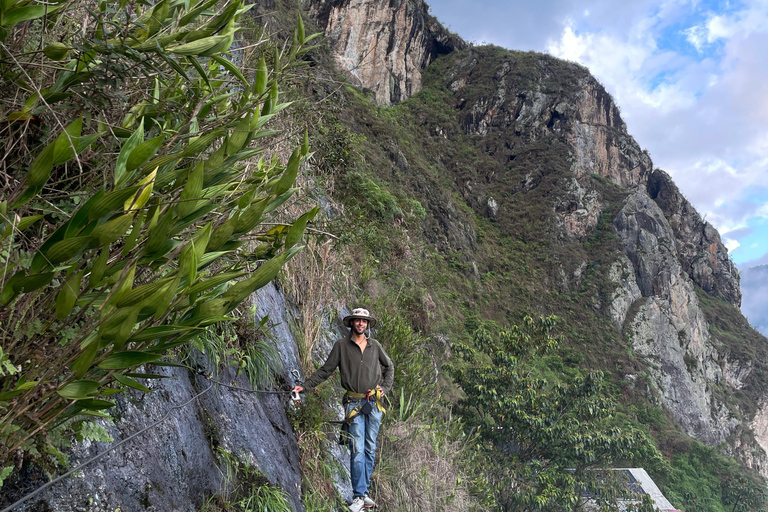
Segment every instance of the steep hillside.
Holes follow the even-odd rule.
[[[764,424],[761,408],[765,386],[766,342],[740,315],[739,277],[716,230],[696,213],[665,172],[654,168],[651,160],[627,132],[618,109],[601,85],[582,67],[538,54],[516,52],[493,47],[477,47],[456,51],[435,61],[423,74],[423,90],[401,104],[385,109],[366,106],[371,99],[387,105],[379,96],[381,82],[374,80],[360,83],[372,91],[370,100],[357,94],[340,115],[352,133],[363,135],[358,170],[347,174],[347,202],[376,214],[376,201],[360,185],[369,179],[391,193],[402,211],[392,223],[382,214],[370,228],[379,238],[387,234],[389,246],[399,229],[404,246],[392,256],[386,251],[376,253],[380,271],[370,274],[373,285],[364,288],[374,299],[385,289],[410,290],[407,306],[416,326],[457,337],[476,320],[515,321],[524,311],[559,314],[567,327],[570,346],[586,356],[585,363],[611,372],[618,389],[636,399],[665,407],[683,432],[711,446],[725,445],[745,464],[767,475],[763,436],[755,426]],[[417,224],[407,213],[407,204],[416,200],[425,210],[425,219]],[[327,29],[332,49],[348,35]],[[393,15],[388,31],[398,34],[398,19]],[[361,61],[354,72],[364,77],[366,65]],[[407,13],[421,3],[404,2]]]
[[[719,478],[741,472],[723,454],[768,477],[768,343],[740,315],[740,279],[715,229],[699,217],[671,180],[632,139],[612,98],[585,68],[537,53],[469,46],[430,17],[424,1],[305,0],[306,30],[325,33],[325,44],[305,57],[306,66],[292,74],[292,89],[280,94],[295,102],[276,119],[282,134],[269,142],[279,153],[307,127],[313,155],[300,174],[301,191],[294,207],[320,203],[322,211],[310,226],[306,249],[291,261],[277,283],[254,295],[244,323],[255,319],[257,325],[236,334],[242,348],[269,340],[282,360],[282,367],[270,367],[279,388],[287,389],[327,354],[347,307],[365,303],[383,321],[377,334],[398,364],[393,415],[385,427],[377,491],[393,499],[417,494],[429,510],[468,510],[484,496],[466,476],[482,465],[466,454],[472,445],[449,411],[461,393],[444,373],[455,343],[469,341],[477,327],[514,325],[525,315],[557,315],[565,345],[541,362],[541,372],[555,377],[589,369],[604,371],[609,395],[618,400],[617,422],[644,430],[664,453],[666,465],[647,468],[675,504],[694,505],[696,492],[717,512],[724,510]],[[322,422],[336,418],[332,389],[307,398],[307,408],[292,409],[285,398],[239,394],[249,384],[243,375],[226,369],[210,394],[189,403],[189,409],[48,493],[33,506],[43,510],[229,510],[215,500],[233,490],[232,470],[256,487],[267,481],[285,492],[293,509],[331,510],[339,500],[328,484],[333,479],[342,498],[348,493],[338,451],[331,450],[336,431]],[[216,368],[230,352],[220,346],[222,358],[206,363],[194,351],[182,354],[189,369],[160,369],[175,378],[153,382],[154,394],[133,393],[118,400],[114,422],[100,424],[118,441],[206,389]],[[243,47],[267,34],[290,39],[299,2],[257,1],[243,36]],[[41,470],[25,466],[5,488],[2,504],[43,483]],[[81,461],[108,448],[103,439],[73,444],[72,462]]]

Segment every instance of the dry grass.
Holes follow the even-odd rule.
[[[445,439],[445,435],[432,426],[420,423],[414,419],[404,422],[398,422],[382,430],[379,437],[379,455],[378,468],[374,471],[373,484],[379,510],[383,512],[465,512],[474,509],[475,503],[464,485],[458,462],[464,448],[460,440]]]

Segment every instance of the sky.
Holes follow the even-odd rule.
[[[535,50],[585,65],[613,96],[631,135],[650,153],[655,166],[668,172],[682,192],[704,218],[718,229],[732,259],[742,269],[768,263],[768,0],[723,1],[711,0],[636,0],[629,2],[614,0],[427,0],[431,12],[445,26],[468,42],[493,44],[515,50]]]

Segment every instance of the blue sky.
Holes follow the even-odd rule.
[[[768,0],[721,1],[717,0],[639,0],[629,3],[612,0],[530,0],[427,0],[432,14],[464,39],[478,44],[490,43],[512,49],[540,51],[585,65],[615,98],[629,131],[643,148],[649,151],[656,167],[666,170],[702,216],[718,229],[733,261],[742,268],[768,262]]]

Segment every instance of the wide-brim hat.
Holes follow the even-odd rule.
[[[350,315],[346,316],[343,320],[344,325],[347,327],[351,327],[351,321],[354,319],[364,319],[369,321],[368,327],[371,328],[377,323],[377,319],[371,315],[367,309],[361,308],[355,308]]]

